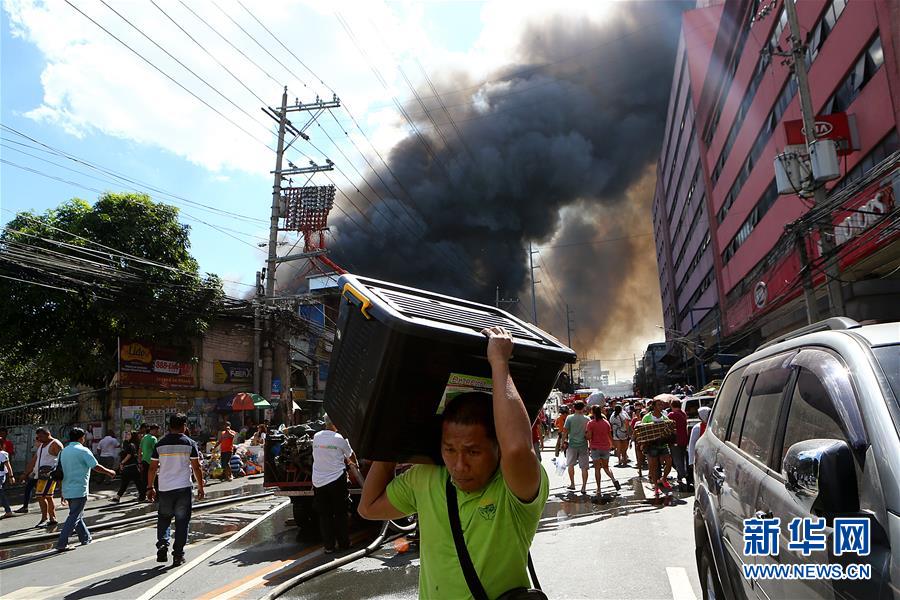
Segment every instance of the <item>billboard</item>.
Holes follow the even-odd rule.
[[[122,341],[120,345],[119,362],[119,377],[120,385],[129,386],[142,386],[175,389],[193,389],[197,387],[195,365],[176,350],[138,341]]]
[[[219,384],[252,384],[253,380],[253,366],[252,362],[220,360],[215,360],[213,364],[214,372],[214,383]]]

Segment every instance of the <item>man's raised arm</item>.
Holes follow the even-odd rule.
[[[386,492],[387,486],[393,478],[396,463],[376,461],[371,464],[370,470],[365,478],[358,511],[363,518],[371,520],[382,520],[397,519],[402,517],[406,514],[398,510],[391,504]]]
[[[500,464],[503,477],[512,493],[523,502],[531,502],[538,495],[541,479],[540,467],[533,449],[530,421],[523,402],[514,384],[509,371],[509,361],[513,348],[512,336],[502,327],[491,327],[481,332],[489,338],[487,356],[492,369],[493,391],[493,411],[496,433],[500,449]]]

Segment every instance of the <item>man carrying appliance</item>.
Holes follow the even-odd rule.
[[[449,402],[443,414],[441,452],[445,466],[417,465],[394,479],[395,463],[374,462],[365,481],[359,511],[364,518],[375,520],[395,519],[417,512],[420,529],[421,564],[418,596],[448,598],[483,597],[496,598],[513,589],[529,587],[528,551],[548,496],[548,477],[534,453],[529,416],[510,376],[509,361],[513,348],[512,336],[502,327],[492,327],[481,332],[489,338],[487,357],[492,370],[493,396],[479,392],[463,393]],[[483,587],[481,595],[473,591],[471,570],[463,567],[467,557],[475,573],[475,584]],[[465,556],[459,552],[459,542],[449,543],[454,537],[453,529],[460,530]],[[454,515],[462,525],[450,526]]]

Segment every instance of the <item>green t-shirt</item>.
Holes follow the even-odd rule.
[[[482,491],[469,493],[457,490],[460,520],[469,553],[488,597],[495,598],[513,588],[530,586],[527,570],[527,555],[549,494],[549,483],[546,471],[541,466],[541,483],[537,496],[531,503],[523,503],[509,490],[499,468],[486,487]],[[447,512],[446,480],[449,475],[445,466],[416,465],[389,483],[386,496],[396,509],[406,514],[417,513],[420,532],[420,557],[419,598],[472,598],[459,563]]]
[[[150,464],[152,455],[157,442],[158,441],[156,437],[150,434],[145,434],[141,440],[141,458],[144,463]]]
[[[568,431],[568,439],[569,447],[577,449],[588,448],[588,443],[585,437],[586,428],[589,418],[582,414],[571,414],[566,419],[564,426]]]

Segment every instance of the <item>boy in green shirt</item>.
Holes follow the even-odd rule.
[[[492,369],[493,396],[477,392],[462,394],[449,403],[443,415],[441,451],[445,466],[416,465],[394,480],[395,463],[374,462],[365,482],[358,512],[365,518],[375,520],[395,519],[414,513],[418,513],[421,561],[419,583],[419,598],[471,598],[472,594],[464,577],[453,539],[447,508],[447,477],[455,487],[460,520],[467,549],[487,596],[494,598],[513,588],[531,587],[526,569],[528,552],[549,493],[548,477],[534,453],[531,437],[531,425],[523,403],[510,376],[508,363],[513,347],[512,336],[500,326],[482,331],[489,339],[487,357]]]

